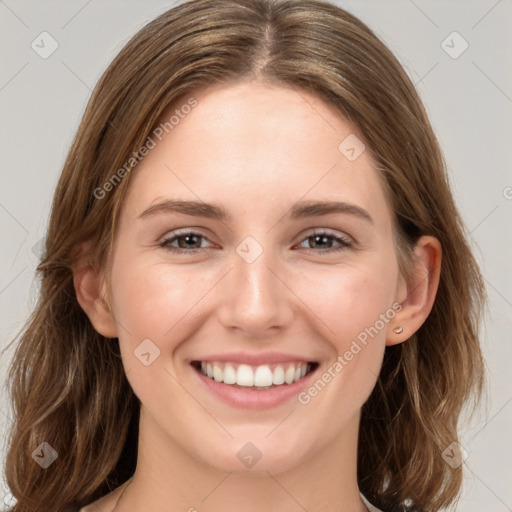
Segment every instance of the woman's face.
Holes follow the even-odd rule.
[[[358,131],[317,98],[302,90],[251,83],[210,87],[179,100],[162,120],[174,119],[154,137],[147,155],[132,173],[128,192],[121,209],[114,247],[109,289],[127,378],[141,402],[145,429],[180,447],[197,461],[225,471],[244,471],[257,461],[254,471],[283,471],[309,461],[358,426],[359,410],[374,388],[397,307],[399,275],[393,237],[392,217],[370,155]],[[201,374],[201,362],[210,364],[214,379]],[[310,362],[314,371],[300,378],[300,366]],[[338,209],[314,208],[313,203],[338,203]],[[279,383],[299,376],[297,383]]]

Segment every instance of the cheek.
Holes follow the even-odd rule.
[[[304,287],[299,295],[308,297],[307,304],[324,325],[322,331],[331,348],[331,356],[324,369],[325,381],[332,382],[332,400],[343,397],[344,402],[353,404],[339,413],[344,415],[351,410],[355,411],[372,391],[379,373],[385,348],[386,333],[396,312],[393,308],[394,292],[398,270],[391,260],[385,264],[383,257],[381,262],[374,261],[362,266],[346,267],[339,271],[327,270],[324,276],[319,274],[313,279],[303,282]]]
[[[171,267],[163,263],[155,263],[144,258],[136,258],[122,257],[114,261],[111,281],[114,313],[119,327],[119,335],[122,347],[127,351],[133,351],[144,339],[150,339],[167,355],[171,354],[180,341],[185,326],[189,326],[194,309],[207,287],[206,280],[178,265]]]
[[[217,281],[222,272],[198,270],[194,265],[171,265],[142,257],[130,257],[127,251],[119,251],[123,256],[115,258],[111,278],[114,314],[120,327],[120,337],[128,340],[132,349],[144,339],[149,338],[171,350],[173,339],[177,345],[185,333],[184,329],[195,329],[193,320],[206,307],[203,298]],[[325,336],[336,349],[344,350],[348,340],[355,339],[358,335],[374,325],[390,306],[396,278],[394,268],[382,257],[377,261],[368,260],[362,263],[336,266],[311,264],[303,268],[283,269],[284,281],[293,284],[293,294],[302,299],[294,306],[300,309],[298,322],[309,321],[311,325],[323,324]],[[221,284],[213,295],[222,296]]]
[[[377,328],[385,334],[382,323],[379,321],[386,312],[393,311],[391,307],[396,279],[396,269],[391,265],[387,266],[387,272],[379,263],[348,267],[336,269],[328,268],[307,274],[294,282],[300,283],[301,290],[298,295],[306,298],[307,304],[317,317],[326,327],[326,335],[331,341],[333,346],[340,350],[345,349],[347,342],[356,338],[359,334],[377,323]]]
[[[332,277],[322,289],[310,294],[310,306],[326,326],[323,330],[325,340],[330,347],[330,358],[321,367],[316,380],[305,390],[299,394],[298,400],[311,417],[315,417],[317,422],[323,425],[323,432],[326,438],[338,436],[340,430],[361,407],[374,389],[380,370],[385,348],[386,330],[396,311],[392,308],[392,282],[390,275],[384,276],[378,272],[356,271],[354,268],[352,272],[340,273],[336,278]]]
[[[175,404],[169,411],[181,411],[187,404],[180,386],[175,385],[174,370],[172,363],[173,355],[183,340],[191,336],[200,323],[194,321],[194,313],[198,310],[197,305],[207,286],[206,279],[197,278],[197,273],[188,272],[181,266],[171,267],[165,264],[149,261],[143,257],[130,257],[126,251],[123,257],[116,258],[113,265],[111,283],[112,288],[113,308],[118,326],[120,350],[126,375],[134,392],[144,404],[153,404],[157,410],[168,404]]]
[[[177,265],[171,266],[164,263],[156,263],[144,257],[130,259],[128,255],[124,258],[118,258],[114,263],[112,275],[112,287],[115,307],[119,321],[124,322],[129,331],[139,332],[144,335],[151,333],[160,337],[171,329],[174,325],[186,312],[191,306],[191,300],[198,295],[204,286],[203,279],[186,270],[184,266]],[[146,329],[146,333],[140,331]]]
[[[180,345],[195,334],[222,303],[215,301],[224,295],[222,288],[226,283],[217,283],[225,270],[217,268],[206,271],[194,265],[181,265],[156,262],[151,256],[131,254],[127,249],[116,251],[111,276],[113,308],[119,327],[119,339],[126,371],[136,370],[135,376],[144,371],[136,355],[141,352],[158,354],[153,368],[169,363]],[[362,364],[377,371],[382,355],[387,325],[379,319],[390,308],[395,275],[392,264],[381,254],[379,258],[367,258],[338,265],[322,265],[311,262],[299,268],[282,268],[283,281],[291,284],[294,293],[285,293],[284,288],[277,286],[274,294],[283,293],[283,300],[290,301],[290,306],[295,308],[297,326],[289,325],[289,329],[303,328],[313,343],[320,343],[326,352],[330,352],[333,363],[339,355],[354,353],[354,359],[344,373],[357,379],[355,368]],[[205,298],[215,285],[215,292]],[[147,349],[139,348],[144,341]],[[145,340],[151,340],[155,348]]]

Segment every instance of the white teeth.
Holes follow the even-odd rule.
[[[228,364],[226,364],[224,368],[224,375],[223,382],[226,384],[236,384],[237,380],[237,374],[235,370],[232,365]]]
[[[252,368],[248,365],[242,364],[238,366],[237,373],[237,384],[240,386],[254,386],[254,374]]]
[[[285,375],[283,367],[279,365],[274,370],[273,374],[272,383],[275,385],[280,385],[284,383],[285,379]]]
[[[260,387],[271,386],[273,383],[273,374],[268,366],[259,366],[256,370],[254,377],[254,386]]]
[[[216,380],[218,382],[222,382],[223,380],[223,372],[221,368],[217,363],[213,363],[213,374],[214,380]]]
[[[201,369],[202,373],[218,382],[223,382],[224,384],[235,385],[257,389],[267,389],[273,385],[278,386],[284,384],[291,384],[298,381],[306,375],[311,368],[309,364],[299,363],[289,363],[282,365],[276,365],[272,371],[269,365],[260,365],[255,367],[245,364],[239,364],[238,366],[234,363],[201,362]]]
[[[284,379],[286,383],[286,384],[290,384],[294,382],[295,369],[294,365],[290,365],[288,369],[286,370]]]

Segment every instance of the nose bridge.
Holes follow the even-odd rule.
[[[233,270],[229,274],[230,283],[228,296],[224,298],[222,320],[226,327],[238,327],[254,336],[272,327],[284,326],[291,318],[292,309],[286,287],[275,274],[279,274],[279,263],[269,242],[265,242],[265,246],[257,241],[254,237],[247,237],[237,247],[232,259]]]

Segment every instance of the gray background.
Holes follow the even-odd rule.
[[[482,338],[488,370],[488,399],[471,423],[464,422],[461,443],[469,455],[464,464],[466,478],[463,493],[456,510],[501,512],[512,511],[512,435],[512,381],[510,369],[512,350],[510,335],[512,324],[512,175],[511,171],[512,53],[512,0],[434,1],[419,0],[367,1],[346,0],[336,2],[360,17],[389,45],[417,86],[438,136],[449,167],[455,197],[468,228],[487,283],[490,301]],[[173,5],[170,1],[85,0],[49,1],[25,0],[0,0],[0,219],[1,233],[0,260],[0,348],[4,348],[22,325],[34,304],[36,290],[34,272],[38,259],[38,244],[44,235],[52,196],[66,154],[92,88],[108,64],[129,38],[148,21]],[[44,60],[30,45],[44,30],[59,43],[57,50]],[[0,432],[7,429],[10,413],[5,390],[0,398]],[[3,382],[12,349],[0,361],[0,378]],[[8,490],[4,481],[0,481],[0,503]],[[469,45],[466,51],[454,58],[464,48],[465,40]],[[0,457],[4,460],[5,446],[1,446]],[[50,40],[46,39],[45,49],[50,48]]]

